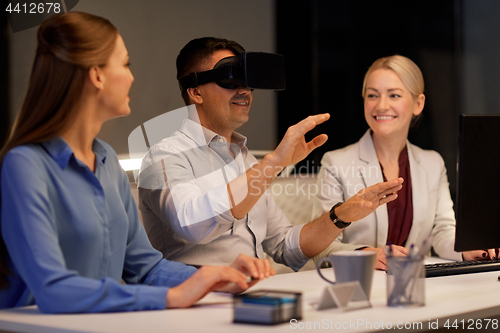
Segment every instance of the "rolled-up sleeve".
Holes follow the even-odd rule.
[[[300,247],[300,234],[304,224],[293,226],[292,225],[275,202],[269,191],[267,191],[266,196],[268,213],[267,216],[267,224],[266,237],[263,243],[263,250],[270,255],[276,262],[284,264],[297,271],[305,265],[310,258],[304,255]]]

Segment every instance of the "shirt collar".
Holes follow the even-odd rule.
[[[371,129],[368,129],[363,136],[359,141],[359,158],[367,163],[373,162],[371,163],[379,163],[373,141],[372,134],[373,133]],[[405,151],[409,146],[409,142],[407,139]],[[407,151],[407,159],[411,153]]]
[[[104,146],[100,140],[98,139],[94,139],[92,147],[93,152],[96,154],[96,160],[101,162],[101,164],[105,164],[106,159],[107,155],[107,152]]]
[[[244,136],[239,133],[235,132],[233,132],[232,136],[231,141],[241,147],[247,146],[246,145],[247,141],[247,137]]]
[[[185,134],[193,140],[197,145],[202,146],[209,145],[212,141],[217,141],[221,138],[225,139],[221,136],[191,119],[187,118],[183,122],[180,131]],[[246,146],[247,138],[239,133],[233,132],[232,136],[231,141],[236,144],[242,148]]]
[[[73,151],[69,145],[61,137],[57,137],[47,141],[42,142],[41,144],[49,154],[62,169],[65,169],[68,165],[70,158],[74,156]],[[103,165],[105,162],[107,153],[106,150],[102,144],[99,139],[94,139],[92,147],[93,152],[96,154],[96,160],[101,162]]]

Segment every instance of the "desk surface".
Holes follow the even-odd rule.
[[[447,318],[465,320],[465,325],[469,319],[488,318],[500,315],[500,281],[496,280],[500,272],[492,272],[433,278],[426,279],[426,306],[415,308],[390,308],[386,306],[386,272],[376,271],[371,296],[372,308],[346,312],[331,310],[315,311],[311,304],[317,302],[326,284],[314,270],[275,276],[259,283],[253,289],[272,289],[302,291],[303,295],[303,320],[295,325],[289,323],[273,326],[258,326],[232,323],[232,305],[228,297],[215,294],[210,295],[197,306],[187,309],[101,314],[53,315],[41,314],[36,307],[29,307],[0,311],[0,331],[33,332],[112,332],[120,333],[133,332],[215,332],[219,333],[285,331],[335,330],[336,325],[342,332],[366,332],[383,330],[390,325],[394,330],[398,324],[412,326],[417,329],[429,330],[430,321],[434,324],[438,318],[439,326],[443,326]],[[332,269],[325,269],[325,274],[333,276]]]

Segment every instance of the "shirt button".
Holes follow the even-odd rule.
[[[219,138],[219,142],[223,142],[224,141],[223,138]]]

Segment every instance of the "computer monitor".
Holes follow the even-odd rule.
[[[460,251],[478,250],[494,248],[500,248],[500,115],[460,115],[459,148],[457,174],[457,192],[455,205],[456,219],[455,251]]]

